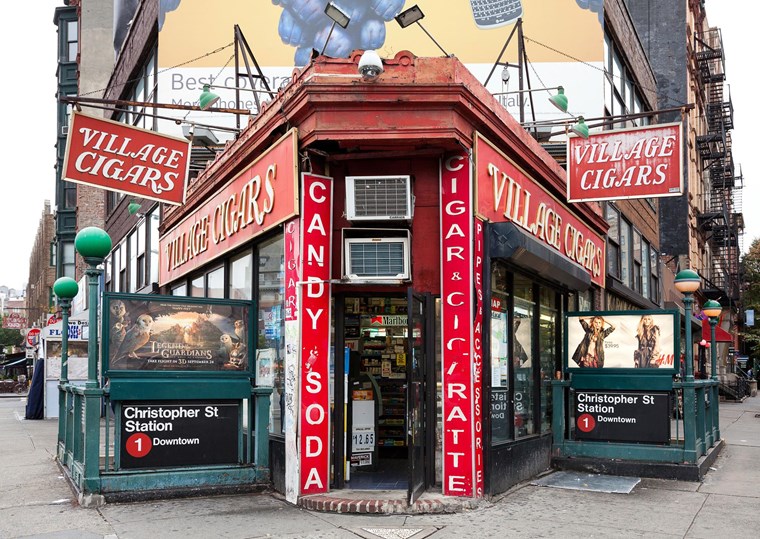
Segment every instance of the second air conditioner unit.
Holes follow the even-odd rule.
[[[406,175],[398,176],[352,176],[346,177],[346,218],[350,221],[412,220],[413,212],[413,199],[411,191],[411,177]]]

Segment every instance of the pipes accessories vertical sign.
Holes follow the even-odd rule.
[[[299,317],[301,339],[300,358],[300,415],[299,419],[300,447],[300,486],[302,496],[326,492],[329,486],[330,416],[329,388],[330,320],[330,307],[331,288],[329,282],[331,273],[332,197],[333,186],[331,178],[302,173],[302,233],[302,254],[301,307]]]

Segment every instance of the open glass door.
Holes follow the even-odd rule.
[[[412,288],[408,289],[408,313],[407,390],[407,436],[408,458],[408,500],[410,504],[415,502],[420,495],[425,489],[425,434],[424,429],[425,407],[425,342],[423,329],[425,325],[424,314],[425,301],[423,296],[415,294]]]

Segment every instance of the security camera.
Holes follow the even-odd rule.
[[[358,70],[364,80],[373,81],[384,71],[381,59],[375,50],[366,50],[362,55],[358,66]]]

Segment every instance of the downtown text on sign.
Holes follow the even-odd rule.
[[[118,122],[93,117],[73,111],[70,120],[66,151],[64,159],[63,180],[90,185],[109,190],[181,206],[185,200],[185,190],[189,166],[190,144],[188,140],[165,135]]]
[[[297,131],[292,129],[263,153],[248,167],[223,186],[203,204],[160,238],[159,243],[161,258],[159,281],[163,286],[246,242],[298,214],[297,173],[296,155],[297,143]]]
[[[675,123],[590,134],[588,138],[570,137],[567,147],[567,200],[571,202],[678,196],[683,192],[681,123]]]
[[[670,442],[670,394],[666,392],[636,392],[582,391],[575,392],[575,439],[580,440],[590,440],[616,442],[666,443]]]
[[[240,408],[238,401],[161,401],[151,402],[125,401],[121,407],[121,440],[119,464],[121,468],[159,468],[197,465],[234,464],[239,462],[238,431]]]
[[[476,211],[479,218],[492,222],[511,222],[568,260],[580,266],[589,274],[592,281],[601,287],[605,287],[605,241],[578,217],[483,136],[476,132],[475,140],[476,176]]]

